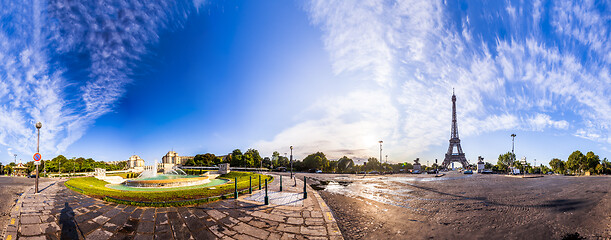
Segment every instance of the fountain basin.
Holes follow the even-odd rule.
[[[131,180],[126,180],[123,184],[130,187],[149,188],[168,188],[189,186],[206,184],[211,182],[210,176],[193,176],[175,175],[171,174],[167,175],[165,174],[161,174],[156,176],[147,178],[143,178]]]

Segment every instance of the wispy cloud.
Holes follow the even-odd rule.
[[[89,126],[99,117],[112,110],[116,102],[124,93],[126,84],[130,83],[134,64],[148,54],[147,47],[156,43],[160,32],[179,28],[192,10],[203,5],[203,1],[188,2],[178,1],[158,1],[152,2],[130,1],[64,1],[60,0],[44,1],[34,0],[17,4],[5,1],[0,3],[0,75],[0,144],[13,148],[15,152],[30,153],[35,150],[35,122],[40,121],[44,124],[41,133],[41,151],[54,154],[62,151],[81,137]],[[67,62],[78,63],[68,66]]]
[[[379,139],[388,140],[386,150],[395,156],[410,157],[447,142],[449,137],[452,87],[456,90],[460,135],[470,136],[506,129],[520,129],[531,131],[554,129],[572,134],[579,129],[576,135],[585,136],[596,141],[607,142],[611,133],[611,86],[608,60],[602,60],[608,53],[608,17],[596,15],[590,18],[584,7],[560,2],[553,4],[556,12],[560,9],[579,17],[577,20],[557,14],[551,20],[572,29],[558,29],[559,37],[540,35],[541,2],[526,6],[522,3],[507,3],[496,8],[487,8],[485,13],[462,14],[458,22],[451,12],[455,10],[441,1],[374,1],[358,2],[313,0],[306,8],[313,24],[323,30],[322,39],[329,54],[338,77],[352,78],[356,81],[374,81],[370,91],[388,96],[378,107],[388,110],[383,117],[394,121],[380,121],[376,118],[364,119],[359,116],[381,111],[361,104],[367,95],[348,93],[344,97],[351,100],[341,106],[360,118],[337,117],[334,99],[320,100],[329,104],[313,106],[317,111],[328,113],[318,121],[307,120],[280,133],[275,139],[257,144],[264,147],[290,142],[310,151],[324,150],[334,157],[341,157],[343,149],[364,149],[354,156],[377,156],[375,142]],[[580,60],[584,51],[600,53],[600,57]],[[508,26],[513,31],[506,34],[494,31],[499,26]],[[585,46],[573,47],[565,42],[580,41]],[[520,19],[525,26],[516,26],[512,19]],[[564,119],[573,114],[577,119]],[[336,139],[342,135],[350,137]]]

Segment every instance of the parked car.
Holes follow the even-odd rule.
[[[466,170],[462,173],[467,174],[473,174],[473,171],[471,170]]]
[[[316,170],[316,173],[322,173],[322,171],[320,170]]]
[[[491,174],[494,172],[490,169],[483,169],[481,173],[484,174]]]
[[[421,173],[420,170],[414,170],[410,173],[415,174],[420,174]]]

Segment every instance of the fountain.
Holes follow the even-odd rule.
[[[127,187],[144,188],[168,188],[201,185],[209,183],[216,178],[216,175],[210,176],[208,173],[198,176],[187,175],[184,171],[175,166],[170,169],[164,169],[164,174],[157,174],[157,159],[152,168],[141,173],[138,178],[131,180],[127,180],[122,184]]]

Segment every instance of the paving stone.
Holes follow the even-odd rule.
[[[214,210],[212,210],[207,210],[206,213],[212,217],[217,220],[224,218],[227,215],[217,210],[212,209]]]
[[[169,222],[168,223],[167,213],[157,213],[156,216],[156,221],[155,221],[157,225],[162,224],[168,224]]]
[[[143,210],[144,209],[138,208],[132,212],[130,216],[130,218],[139,218],[137,219],[141,218],[141,217]]]
[[[94,231],[86,236],[87,239],[96,240],[102,240],[111,239],[109,238],[113,235],[112,233],[101,229],[98,229]]]
[[[137,234],[134,238],[134,240],[152,240],[154,239],[154,235],[150,234],[139,234],[141,233]]]
[[[240,222],[240,223],[233,227],[233,229],[237,232],[241,234],[245,234],[256,237],[261,239],[265,239],[269,236],[269,232],[265,230],[260,229]]]
[[[299,226],[290,225],[284,224],[278,224],[280,225],[276,228],[277,230],[278,231],[285,232],[299,234],[300,232],[301,231]]]
[[[80,223],[78,226],[81,232],[86,235],[91,232],[103,226],[99,224],[92,221],[85,221],[87,222]]]
[[[134,206],[128,206],[124,208],[123,211],[123,212],[130,213],[132,213],[135,209],[136,211],[136,207]]]
[[[53,222],[49,223],[42,223],[40,226],[43,233],[52,234],[54,234],[60,231],[61,229],[57,223]]]
[[[200,221],[201,220],[193,215],[190,217],[183,218],[186,225],[191,231],[199,230],[201,228],[205,226],[201,221]]]
[[[41,223],[41,221],[40,217],[32,215],[28,216],[21,216],[20,221],[21,224],[36,224]]]
[[[250,225],[254,227],[262,229],[264,228],[266,229],[274,227],[274,226],[269,223],[270,222],[257,220],[253,220],[249,222],[248,221],[248,225]]]
[[[286,223],[291,224],[300,225],[304,223],[304,219],[303,218],[289,217],[288,218],[286,221]]]
[[[322,218],[323,217],[322,212],[323,211],[312,211],[311,213],[311,217],[320,218]]]
[[[200,209],[191,209],[191,212],[196,216],[199,218],[203,218],[208,216],[208,214],[206,214],[204,210]]]
[[[33,236],[40,235],[43,233],[39,224],[32,224],[30,225],[21,225],[20,228],[20,234],[24,236]]]
[[[301,234],[319,236],[323,236],[327,235],[327,232],[326,227],[322,226],[301,226],[300,232]]]
[[[140,233],[154,233],[155,224],[154,222],[146,221],[141,221],[138,226],[137,232]]]
[[[305,224],[309,226],[310,225],[322,225],[324,224],[324,220],[321,218],[306,218],[305,220]]]
[[[154,238],[154,239],[163,240],[169,240],[173,238],[172,233],[170,232],[156,232]]]
[[[108,212],[103,213],[103,216],[110,218],[111,218],[122,212],[120,209],[114,208],[107,211]]]
[[[216,225],[214,225],[208,228],[210,229],[214,229],[220,233],[221,234],[231,236],[236,234],[237,232],[234,231],[227,227],[220,224]]]
[[[206,218],[202,219],[201,218],[201,222],[206,226],[209,227],[217,224],[217,223],[213,218],[209,217]]]
[[[191,232],[194,239],[218,239],[218,237],[209,230],[205,229],[199,229],[201,230]]]
[[[171,226],[168,224],[161,224],[159,225],[155,225],[155,233],[162,232],[171,232]]]
[[[118,229],[118,232],[124,233],[130,235],[136,232],[137,226],[138,228],[139,220],[137,219],[128,219],[122,227]]]
[[[51,215],[44,215],[39,218],[41,218],[41,222],[45,223],[56,222],[57,220],[57,218]]]
[[[280,240],[282,236],[282,235],[278,233],[273,233],[273,232],[268,236],[267,240]]]
[[[24,237],[20,237],[19,239],[26,240],[46,240],[46,237],[44,236],[22,236]]]
[[[155,219],[155,209],[151,208],[147,208],[149,209],[144,210],[142,215],[141,220],[146,221],[154,221]]]
[[[101,225],[102,225],[111,218],[101,215],[97,217],[92,220],[93,221]]]
[[[233,239],[242,240],[257,240],[257,238],[252,237],[248,235],[240,234],[241,235],[237,235],[233,236]]]
[[[112,218],[104,224],[103,228],[111,232],[115,232],[127,222],[128,215],[125,213],[121,213]]]

